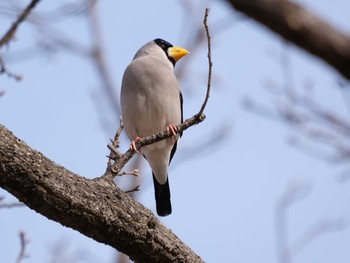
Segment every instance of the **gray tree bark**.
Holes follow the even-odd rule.
[[[204,262],[199,257],[173,233],[159,222],[157,218],[147,209],[119,189],[109,177],[102,177],[91,180],[73,173],[61,166],[56,164],[37,151],[31,148],[25,143],[16,137],[2,125],[0,125],[0,186],[15,196],[32,209],[46,217],[76,230],[85,235],[99,242],[107,244],[128,255],[136,262]]]

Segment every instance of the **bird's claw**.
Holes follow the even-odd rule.
[[[171,124],[167,126],[166,129],[166,130],[172,134],[172,136],[176,136],[177,134],[177,129],[176,125],[172,124]]]
[[[167,133],[168,131],[171,135],[171,139],[175,141],[176,139],[178,129],[177,129],[176,125],[172,124],[171,124],[166,127]],[[141,148],[137,149],[136,144],[137,142],[141,140],[141,138],[137,136],[131,143],[130,148],[139,154],[142,154]]]
[[[141,154],[142,154],[141,149],[142,148],[137,149],[136,145],[136,141],[137,142],[141,140],[141,138],[137,136],[131,143],[130,148],[136,152],[136,153]]]
[[[176,125],[172,124],[171,124],[167,126],[166,129],[168,132],[172,134],[171,139],[175,141],[176,139],[178,129],[177,129]]]

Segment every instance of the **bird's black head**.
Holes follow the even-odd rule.
[[[170,57],[168,53],[168,49],[173,46],[172,44],[162,39],[158,38],[153,41],[165,52],[165,53],[170,62],[175,66],[176,60],[175,62],[174,58]]]

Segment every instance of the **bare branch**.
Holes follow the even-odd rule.
[[[208,22],[207,22],[210,9],[208,8],[206,8],[205,13],[203,24],[204,24],[206,35],[207,36],[208,52],[207,56],[208,58],[208,65],[209,63],[208,70],[208,79],[206,96],[203,104],[200,110],[197,115],[200,116],[202,115],[207,104],[210,94],[211,85],[212,73],[212,65],[213,65],[211,57],[211,38],[208,25]]]
[[[288,221],[287,212],[291,205],[305,197],[309,192],[310,188],[303,184],[297,181],[295,181],[288,185],[288,187],[278,201],[275,212],[276,214],[276,232],[277,238],[276,242],[279,259],[279,262],[284,263],[290,263],[295,256],[302,250],[306,248],[309,244],[323,234],[333,231],[338,231],[343,229],[347,226],[347,222],[340,218],[325,220],[321,220],[313,225],[299,237],[294,243],[290,244],[288,236]]]
[[[297,241],[293,242],[295,243],[290,246],[291,255],[295,256],[298,253],[304,249],[310,244],[314,241],[320,236],[327,233],[336,231],[340,231],[346,228],[348,223],[344,220],[340,218],[335,218],[337,219],[321,220],[312,226],[299,237]]]
[[[0,209],[3,208],[10,208],[19,207],[23,207],[26,205],[23,203],[19,202],[15,202],[7,203],[3,202],[4,198],[5,197],[0,197]]]
[[[302,6],[294,1],[268,0],[227,0],[233,7],[251,17],[267,27],[285,39],[304,49],[310,53],[320,58],[330,65],[346,78],[350,80],[350,36],[338,30],[318,17]]]
[[[8,30],[0,40],[0,48],[4,45],[8,43],[14,36],[17,29],[21,22],[23,22],[30,13],[32,10],[40,0],[32,0],[29,4],[23,11],[19,16],[17,19]]]
[[[118,176],[129,175],[137,177],[139,177],[139,169],[134,169],[133,171],[129,172],[122,172],[118,174]]]
[[[41,153],[31,148],[0,124],[0,187],[8,191],[32,209],[50,219],[72,228],[97,241],[111,246],[120,251],[129,255],[132,260],[143,262],[204,262],[194,252],[173,233],[160,223],[158,219],[146,208],[131,198],[115,185],[112,180],[104,179],[98,179],[90,180],[75,174],[49,160]]]
[[[131,193],[136,192],[140,190],[140,185],[137,185],[137,186],[130,190],[125,191],[125,193]]]
[[[30,256],[26,253],[27,247],[27,246],[29,243],[30,242],[29,239],[28,240],[24,231],[20,231],[19,233],[20,243],[20,251],[16,261],[16,263],[18,263],[22,262],[22,260],[29,257]]]
[[[302,198],[307,194],[309,189],[299,182],[296,181],[289,184],[287,188],[278,201],[275,210],[275,216],[276,238],[276,243],[279,262],[284,263],[292,263],[292,256],[290,249],[288,239],[289,241],[288,234],[288,221],[287,212],[289,207],[294,203]]]
[[[281,121],[297,131],[299,135],[303,136],[304,142],[294,137],[290,141],[293,146],[306,153],[323,160],[334,163],[342,163],[350,161],[350,144],[349,140],[350,136],[350,126],[345,116],[342,115],[316,101],[312,96],[312,91],[309,83],[304,88],[306,93],[298,92],[296,88],[291,86],[287,90],[283,85],[279,85],[270,81],[267,91],[276,97],[275,107],[261,105],[250,99],[246,100],[245,105],[247,109],[261,116],[276,121]],[[317,146],[324,146],[321,151]],[[309,145],[304,144],[306,140]]]
[[[118,174],[125,165],[134,155],[136,151],[129,149],[123,154],[113,163],[111,167],[108,167],[105,174],[101,177],[112,178],[118,175]],[[171,137],[172,133],[168,131],[164,131],[163,133],[159,133],[149,136],[141,138],[140,140],[136,142],[136,148],[139,149],[144,146],[163,140]],[[205,114],[199,115],[196,114],[179,125],[176,126],[178,133],[182,132],[192,126],[201,122],[205,119]]]
[[[6,74],[8,77],[13,78],[17,81],[20,81],[22,78],[22,76],[18,74],[13,73],[8,70],[1,56],[0,57],[0,74]]]
[[[113,161],[114,159],[114,161],[120,158],[121,154],[118,150],[120,143],[119,138],[123,129],[124,125],[123,124],[122,118],[120,116],[120,125],[115,135],[113,140],[111,140],[111,142],[112,144],[107,145],[108,149],[111,151],[109,156],[107,157],[109,158],[108,163],[107,165],[108,169],[112,169]]]
[[[102,82],[103,83],[102,88],[105,93],[105,97],[109,104],[113,112],[118,113],[119,111],[119,95],[115,91],[117,90],[114,85],[114,80],[113,82],[112,75],[108,68],[106,59],[105,58],[103,50],[103,44],[102,40],[103,40],[99,23],[98,15],[97,10],[97,5],[95,0],[89,0],[90,3],[88,7],[90,26],[93,44],[92,51],[93,57],[93,61]]]

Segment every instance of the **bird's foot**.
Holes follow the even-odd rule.
[[[137,142],[141,140],[141,138],[137,136],[131,143],[130,148],[136,152],[136,153],[141,154],[142,154],[141,149],[142,148],[137,149],[136,145],[136,141]]]
[[[166,130],[172,134],[172,136],[170,138],[173,140],[171,141],[176,141],[177,137],[177,129],[176,125],[172,124],[171,124],[167,126],[166,129]]]

